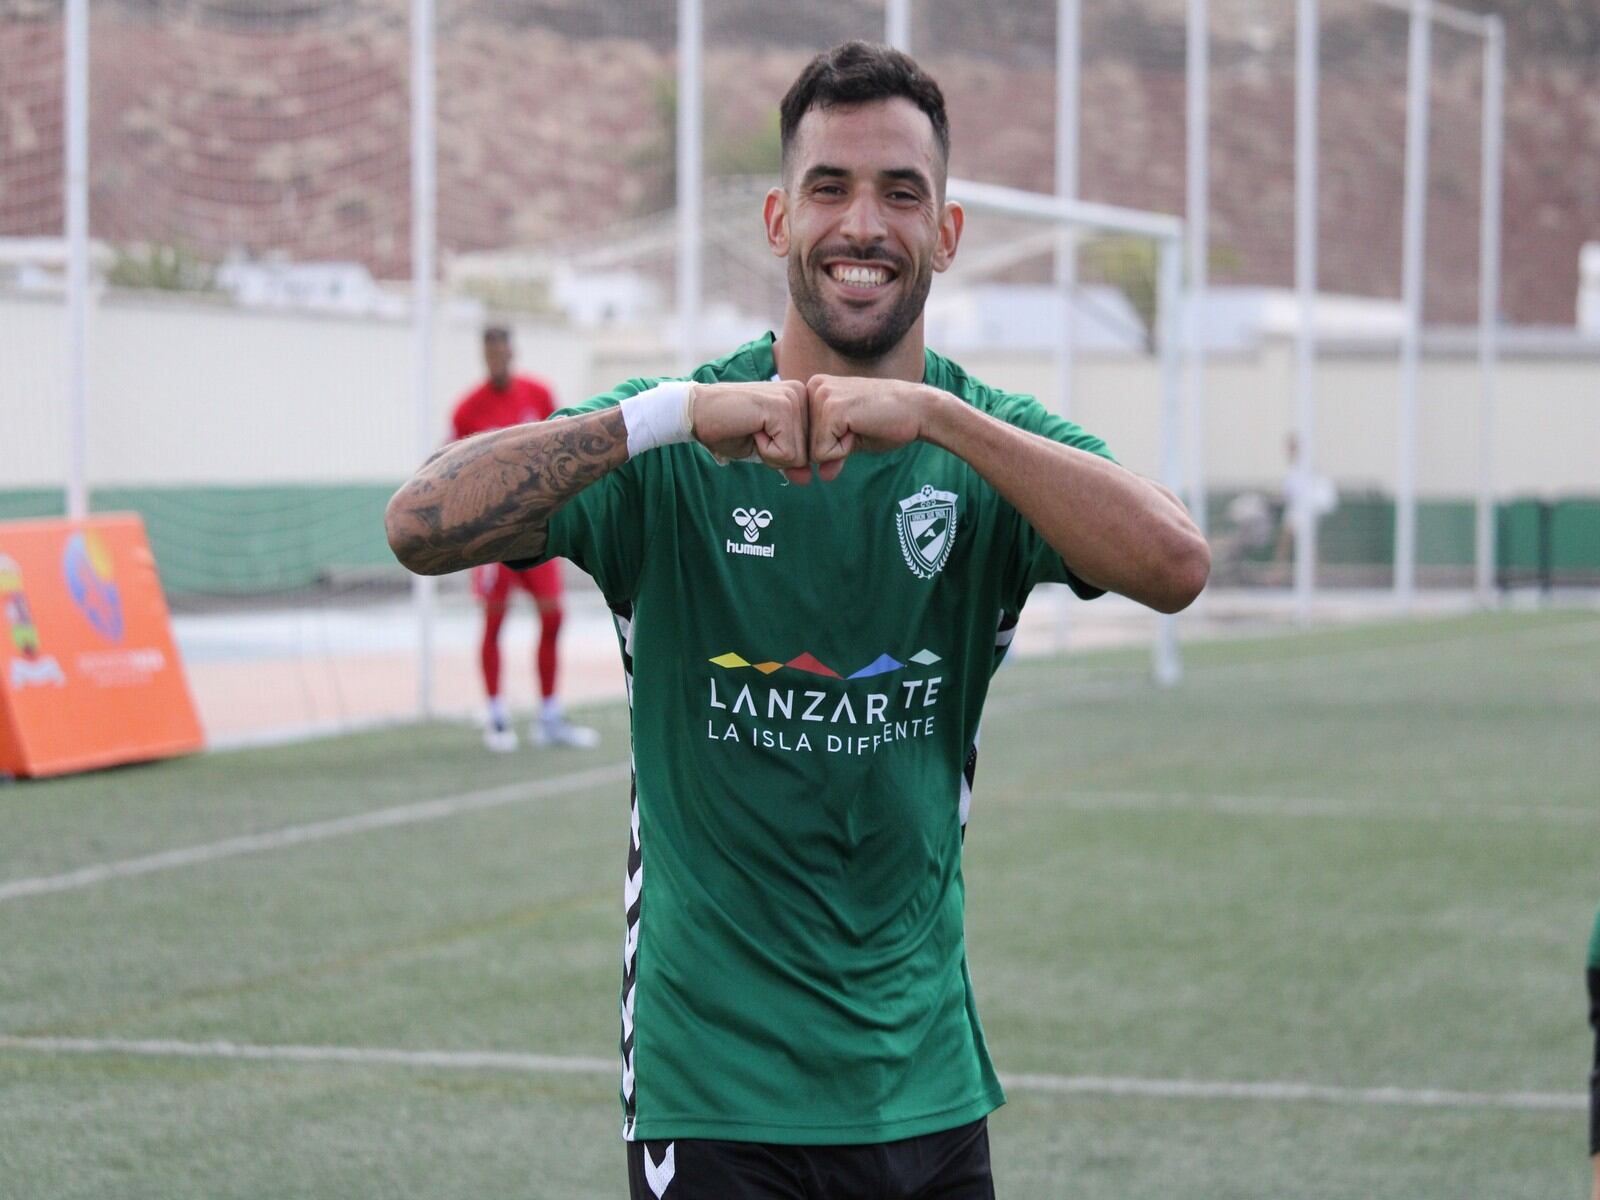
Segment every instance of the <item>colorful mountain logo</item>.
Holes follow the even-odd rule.
[[[904,668],[905,664],[884,653],[871,663],[850,675],[850,679],[868,678]]]
[[[784,664],[790,668],[830,678],[840,678],[839,673],[828,667],[807,651]]]
[[[779,669],[787,668],[829,678],[864,679],[903,669],[907,664],[885,652],[865,666],[845,676],[822,662],[809,652],[804,652],[786,662],[768,661],[752,662],[735,652],[730,651],[708,659],[712,664],[730,670],[752,667],[764,674],[771,674]],[[942,661],[938,655],[927,649],[922,649],[908,661],[922,665],[931,665]]]

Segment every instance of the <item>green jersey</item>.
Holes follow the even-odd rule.
[[[634,781],[627,876],[622,1028],[624,1135],[631,1139],[705,1138],[807,1144],[879,1142],[920,1135],[975,1121],[1004,1102],[978,1019],[964,946],[961,852],[984,695],[1029,591],[1042,580],[1066,581],[1092,596],[1028,523],[962,459],[926,443],[849,459],[836,481],[795,487],[761,464],[720,465],[696,442],[650,450],[590,486],[551,519],[547,555],[569,557],[595,577],[617,619],[632,713]],[[996,392],[929,351],[923,380],[1006,422],[1104,456],[1104,445],[1027,397]],[[693,373],[698,382],[767,381],[775,372],[771,334]],[[660,382],[641,378],[557,416],[601,409]]]

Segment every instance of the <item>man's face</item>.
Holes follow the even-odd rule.
[[[962,220],[959,207],[943,202],[945,166],[931,121],[913,102],[900,97],[850,106],[810,109],[802,118],[791,145],[783,189],[769,194],[766,210],[768,236],[774,252],[786,258],[790,298],[807,325],[839,356],[857,362],[876,360],[898,345],[920,316],[935,272],[945,271],[954,255]]]
[[[510,367],[512,359],[512,352],[509,339],[495,336],[484,338],[483,346],[485,363],[490,379],[500,385],[509,378]]]

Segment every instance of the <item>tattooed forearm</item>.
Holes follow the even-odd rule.
[[[391,500],[385,517],[389,543],[401,563],[418,574],[444,574],[482,563],[535,557],[544,550],[548,518],[578,492],[627,460],[627,435],[620,408],[613,407],[579,417],[522,426],[480,435],[452,445],[431,457]]]

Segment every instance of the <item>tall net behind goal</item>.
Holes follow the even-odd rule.
[[[1210,293],[1207,304],[1208,464],[1219,586],[1294,590],[1294,611],[1305,620],[1315,595],[1340,607],[1409,599],[1415,585],[1469,586],[1475,578],[1477,495],[1484,485],[1479,454],[1481,244],[1484,31],[1446,5],[1435,5],[1431,21],[1414,23],[1407,5],[1381,0],[1321,0],[1309,31],[1300,27],[1296,7],[1215,1],[1210,21]],[[1309,89],[1313,134],[1299,131],[1301,89]],[[1314,295],[1305,309],[1297,290],[1307,277]]]
[[[63,5],[57,2],[0,6],[0,159],[0,328],[4,328],[7,352],[0,354],[0,429],[4,429],[5,467],[0,477],[0,520],[55,515],[62,511],[68,471],[64,406],[59,402],[67,387],[61,298],[65,260],[65,45]],[[16,353],[12,347],[30,347],[30,353]]]
[[[90,511],[133,510],[144,517],[205,725],[213,742],[346,723],[414,712],[403,576],[384,543],[381,512],[396,482],[412,464],[408,340],[409,217],[406,28],[389,4],[336,2],[245,4],[216,0],[91,3],[87,45],[91,256],[94,266],[87,344],[87,480]],[[59,392],[44,403],[38,418],[59,430],[65,426]]]

